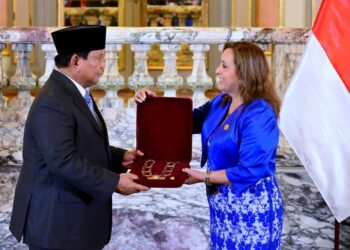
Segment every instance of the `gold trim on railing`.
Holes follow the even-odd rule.
[[[86,11],[93,10],[97,10],[100,12],[104,11],[106,10],[110,12],[110,14],[114,15],[118,15],[118,7],[65,7],[64,10],[64,14],[73,15],[83,15]]]
[[[248,0],[248,25],[247,25],[248,27],[252,27],[252,21],[253,15],[252,10],[253,12],[252,6],[253,2],[252,4],[252,0]]]
[[[159,5],[147,5],[147,13],[153,14],[154,13],[160,13],[164,14],[168,13],[187,14],[197,13],[201,13],[202,6],[190,6],[192,5],[186,6],[188,5],[179,6]]]
[[[118,3],[118,8],[119,12],[118,17],[118,26],[125,26],[125,0],[119,0]]]
[[[279,28],[283,28],[285,23],[285,1],[283,0],[279,0],[279,4],[278,9],[279,13],[278,14],[279,19],[278,20],[278,26]]]
[[[18,26],[17,22],[16,24],[17,14],[19,14],[15,12],[17,12],[17,1],[19,0],[13,0],[13,6],[12,4],[13,11],[12,9],[13,13],[13,18],[12,22],[13,21],[12,25],[14,26]]]
[[[33,0],[30,0],[29,3],[29,26],[33,26],[33,15],[34,17],[33,11],[34,13],[33,6]]]
[[[231,0],[231,23],[232,27],[235,27],[236,25],[236,20],[237,16],[236,11],[236,0]]]
[[[57,18],[58,20],[57,19],[58,26],[64,26],[64,2],[62,0],[58,0],[57,3]]]

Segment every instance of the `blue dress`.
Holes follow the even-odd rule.
[[[223,93],[193,112],[194,133],[202,132],[202,166],[206,163],[209,171],[213,171],[225,169],[226,174],[232,185],[218,185],[208,186],[207,193],[210,211],[210,217],[211,249],[279,249],[283,223],[283,206],[281,194],[274,175],[275,171],[276,150],[278,143],[279,133],[275,113],[267,102],[261,99],[255,100],[246,106],[241,105],[224,121],[231,101],[222,106],[222,100],[224,96]]]

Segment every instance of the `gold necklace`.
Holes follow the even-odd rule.
[[[153,175],[152,172],[153,165],[157,162],[156,161],[152,159],[149,159],[148,161],[147,159],[142,167],[141,174],[149,180],[165,180],[167,176],[168,177],[171,176],[169,180],[175,180],[175,177],[170,175],[172,175],[172,173],[174,168],[178,162],[167,162],[162,171],[161,174],[157,175]]]

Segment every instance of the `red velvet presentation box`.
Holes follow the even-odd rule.
[[[137,104],[137,132],[136,130],[137,149],[141,150],[144,154],[142,157],[138,157],[132,168],[132,173],[136,174],[140,178],[136,182],[149,187],[180,187],[187,178],[187,174],[182,172],[182,168],[188,168],[192,157],[192,100],[188,98],[164,97],[147,97],[145,102]]]

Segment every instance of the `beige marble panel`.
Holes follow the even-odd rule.
[[[306,6],[305,0],[285,0],[285,10],[284,14],[285,18],[284,21],[286,29],[287,28],[302,28],[306,27],[306,10],[307,4]]]
[[[30,0],[13,0],[14,12],[15,13],[13,22],[14,26],[23,27],[31,26],[32,24],[31,16],[32,8],[32,1]]]
[[[236,3],[236,18],[235,16],[236,27],[245,27],[249,26],[249,21],[248,19],[250,15],[249,14],[249,7],[248,2],[250,1],[244,0],[234,0]]]
[[[255,26],[258,27],[270,28],[279,26],[278,20],[279,14],[279,0],[256,0],[255,3]]]
[[[0,26],[6,27],[9,26],[9,1],[7,0],[0,0],[0,7],[1,5],[0,12]]]

